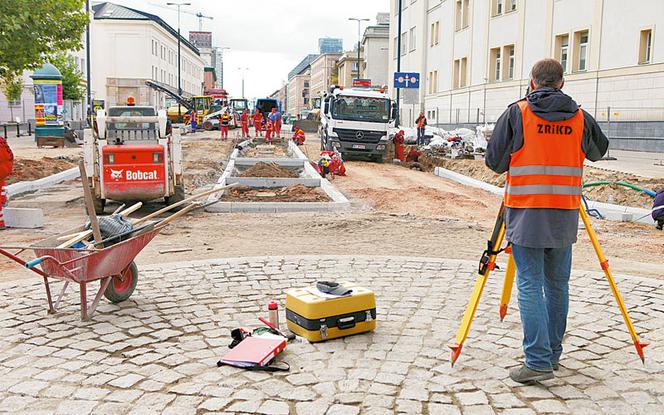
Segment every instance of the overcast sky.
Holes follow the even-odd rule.
[[[278,89],[287,79],[287,73],[309,53],[318,53],[318,37],[343,37],[345,50],[351,50],[357,41],[357,22],[348,21],[348,17],[369,18],[375,24],[376,13],[389,11],[389,0],[211,0],[184,0],[192,5],[182,9],[194,14],[200,12],[215,19],[203,19],[203,30],[213,31],[213,46],[231,47],[224,54],[225,87],[232,96],[241,96],[241,74],[238,67],[249,68],[245,76],[245,96],[250,97],[266,96]],[[168,10],[165,5],[169,0],[115,0],[111,2],[156,14],[177,29],[177,12]],[[190,30],[198,30],[198,17],[182,13],[181,22],[182,34],[187,37]]]

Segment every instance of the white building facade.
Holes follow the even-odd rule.
[[[176,92],[178,85],[178,44],[177,31],[156,16],[112,3],[100,3],[93,6],[95,15],[91,33],[91,53],[92,67],[91,82],[93,99],[104,99],[107,106],[124,103],[129,95],[134,96],[137,104],[161,107],[165,105],[166,94],[148,88],[145,84],[146,79],[155,81]],[[181,36],[181,85],[184,95],[202,95],[205,62],[197,48]]]
[[[664,28],[664,8],[662,0],[641,0],[637,3],[613,0],[402,0],[402,31],[397,33],[398,0],[391,0],[390,49],[390,73],[396,71],[397,36],[402,37],[401,71],[420,72],[419,102],[412,111],[402,105],[402,124],[412,123],[411,114],[423,109],[432,123],[478,123],[495,121],[508,105],[524,96],[529,85],[529,71],[536,61],[549,57],[558,59],[566,69],[564,91],[599,120],[632,121],[664,121]]]
[[[389,21],[389,14],[384,14],[380,13],[377,19],[377,24],[367,27],[364,33],[362,41],[362,47],[364,55],[364,77],[371,80],[373,85],[385,85],[388,83],[389,65],[390,60],[389,49],[389,38],[390,34]],[[383,15],[388,15],[384,24],[381,18]]]

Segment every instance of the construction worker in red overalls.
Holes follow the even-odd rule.
[[[300,145],[304,144],[305,140],[305,134],[303,130],[298,126],[297,126],[294,134],[292,138],[296,145]]]
[[[263,116],[259,109],[256,109],[256,110],[252,117],[252,121],[255,129],[256,137],[262,137],[262,130]]]
[[[241,130],[241,134],[242,138],[248,138],[249,136],[249,114],[247,109],[244,109],[243,113],[240,116]]]
[[[395,158],[403,162],[405,161],[404,147],[405,139],[404,134],[405,136],[404,130],[399,130],[401,131],[397,132],[393,138],[393,142],[395,147]]]
[[[220,125],[221,137],[222,141],[224,141],[228,140],[228,134],[231,122],[231,118],[227,110],[220,116]]]
[[[0,230],[5,230],[5,224],[3,212],[3,207],[7,201],[7,197],[4,180],[11,174],[13,167],[14,156],[5,138],[0,136]]]
[[[266,133],[265,137],[267,143],[271,143],[271,140],[273,135],[274,125],[270,119],[269,116],[266,120],[265,127]]]

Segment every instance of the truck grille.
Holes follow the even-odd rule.
[[[378,143],[385,134],[384,132],[374,131],[347,129],[334,128],[333,130],[338,136],[341,141],[357,142],[372,143]]]

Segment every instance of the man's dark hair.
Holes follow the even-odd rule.
[[[563,75],[564,71],[562,65],[557,60],[549,58],[550,59],[543,59],[535,63],[531,71],[531,78],[536,86],[543,87],[560,88],[563,80]]]

